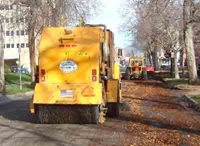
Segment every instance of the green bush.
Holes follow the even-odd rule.
[[[19,82],[20,82],[19,78],[19,74],[17,73],[6,73],[5,76],[6,85],[6,89],[5,90],[7,94],[23,93],[24,92],[32,91],[34,87],[31,84],[31,76],[26,74],[22,74],[22,90],[20,90]]]
[[[5,74],[8,73],[10,73],[10,67],[6,64],[4,64],[4,70]]]

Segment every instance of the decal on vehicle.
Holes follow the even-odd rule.
[[[64,61],[62,62],[61,62],[59,67],[62,72],[67,73],[71,73],[77,70],[77,68],[78,68],[76,63],[72,61]]]

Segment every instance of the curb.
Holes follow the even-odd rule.
[[[16,96],[20,96],[29,95],[33,94],[33,91],[29,91],[29,92],[22,93],[12,94],[5,94],[5,96],[10,96],[11,97]]]
[[[183,100],[189,103],[189,108],[191,108],[198,112],[200,112],[200,104],[189,96],[188,95],[184,95],[183,97],[182,95]]]

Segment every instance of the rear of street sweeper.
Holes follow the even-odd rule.
[[[114,48],[114,34],[103,25],[86,25],[72,28],[58,27],[52,27],[44,28],[41,38],[39,48],[38,82],[35,87],[34,93],[30,108],[31,113],[37,114],[40,123],[101,123],[105,120],[105,115],[115,117],[119,115],[119,104],[121,95],[120,90],[119,65],[115,49]]]

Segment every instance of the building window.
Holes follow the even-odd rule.
[[[14,48],[14,44],[11,44],[11,48]]]
[[[19,48],[19,42],[17,45],[17,48]]]
[[[17,36],[19,36],[19,31],[16,31]]]
[[[25,35],[28,35],[28,31],[26,29],[25,31]]]
[[[28,22],[29,19],[27,17],[23,20],[26,22]]]
[[[21,45],[21,48],[24,48],[25,46],[25,44],[23,42]]]
[[[4,6],[5,10],[9,10],[9,5],[6,5]]]
[[[24,22],[24,18],[20,18],[20,22],[23,23]]]
[[[9,18],[7,18],[5,19],[6,23],[9,23]]]
[[[10,4],[10,10],[14,9],[13,8],[12,4],[11,6]]]
[[[10,18],[10,23],[13,23],[13,18]]]
[[[27,49],[29,46],[29,44],[27,42],[26,45]]]
[[[11,36],[14,36],[14,31],[11,31]]]
[[[6,48],[10,48],[10,44],[6,44]]]
[[[10,32],[8,31],[6,31],[6,36],[9,36],[10,34]]]
[[[24,35],[24,30],[22,30],[21,33],[21,35]]]
[[[4,6],[2,4],[0,7],[0,10],[4,10]]]
[[[1,21],[3,24],[5,22],[5,18],[2,18]]]

